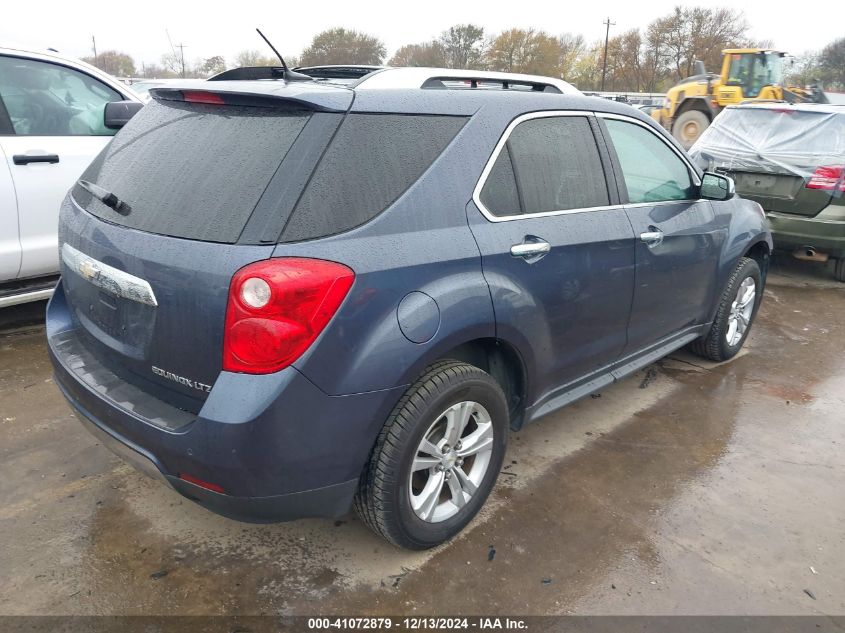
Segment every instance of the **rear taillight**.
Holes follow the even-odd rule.
[[[344,265],[329,261],[301,258],[276,258],[247,265],[235,274],[230,285],[224,337],[223,369],[227,371],[261,374],[275,372],[293,363],[309,347],[330,321],[343,301],[354,281],[354,272]]]
[[[836,166],[821,166],[817,168],[805,186],[807,189],[817,189],[821,190],[845,192],[845,165],[838,165]]]

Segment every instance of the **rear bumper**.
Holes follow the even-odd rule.
[[[772,231],[775,247],[780,249],[793,250],[811,246],[820,253],[824,253],[836,258],[845,257],[845,206],[837,205],[830,205],[814,217],[804,217],[768,211],[767,216]]]
[[[253,522],[270,522],[294,520],[305,517],[340,517],[348,512],[358,483],[356,479],[315,489],[292,493],[259,497],[239,497],[215,492],[162,472],[163,466],[154,456],[103,426],[81,407],[59,382],[60,389],[76,411],[83,426],[107,448],[144,474],[173,488],[185,497],[220,515],[240,521]]]
[[[73,335],[61,283],[47,310],[48,345],[57,385],[85,425],[103,444],[145,473],[163,481],[188,498],[217,513],[240,520],[264,522],[311,517],[338,517],[348,512],[362,470],[382,424],[402,392],[402,388],[344,396],[328,396],[292,367],[270,375],[254,376],[221,372],[199,414],[189,423],[174,430],[152,422],[108,397],[108,390],[89,383],[92,372],[75,369],[72,358],[63,357],[62,341]],[[222,487],[224,495],[180,479],[181,473]],[[145,405],[161,414],[169,405],[159,402]]]

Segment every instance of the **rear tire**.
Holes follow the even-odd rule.
[[[672,134],[685,149],[689,149],[707,128],[710,124],[710,119],[705,113],[698,110],[688,110],[677,117],[672,127]]]
[[[840,282],[845,282],[845,258],[839,258],[835,260],[835,264],[834,275],[836,280]]]
[[[759,266],[755,260],[742,257],[730,277],[727,284],[720,297],[716,315],[708,334],[692,343],[690,348],[695,354],[712,361],[721,362],[728,360],[736,355],[742,347],[750,331],[762,297],[763,287]],[[751,283],[753,283],[753,296],[751,292]]]
[[[476,515],[490,493],[500,471],[505,452],[509,427],[508,404],[500,386],[489,374],[474,366],[459,361],[442,361],[429,367],[409,389],[393,410],[379,436],[367,467],[361,477],[354,503],[357,513],[368,527],[391,543],[408,549],[421,550],[436,546],[458,534]]]

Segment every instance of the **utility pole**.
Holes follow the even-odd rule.
[[[98,62],[95,36],[92,35],[93,54],[94,56],[94,65],[96,66]]]
[[[180,49],[181,63],[181,77],[185,79],[185,68],[184,47],[187,46],[181,43],[176,46]]]
[[[609,27],[616,24],[612,22],[609,16],[606,21],[602,23],[606,25],[606,36],[604,48],[604,54],[602,74],[601,87],[601,91],[605,91],[605,84],[607,64],[607,56],[609,36]]]

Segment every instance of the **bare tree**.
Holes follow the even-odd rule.
[[[279,66],[279,62],[277,58],[264,55],[261,51],[252,49],[239,51],[234,60],[233,65],[234,67]]]
[[[568,79],[573,82],[576,86],[582,90],[599,90],[601,75],[604,41],[596,41],[588,47],[577,59],[571,75]]]
[[[561,47],[559,39],[541,31],[517,29],[511,29],[503,32],[494,38],[486,52],[486,65],[493,70],[534,74],[558,77],[560,75]]]
[[[665,55],[663,47],[663,36],[658,27],[656,21],[647,27],[643,43],[641,66],[643,75],[643,88],[645,92],[654,92],[658,91],[659,87],[663,82],[665,74]]]
[[[785,84],[790,85],[805,86],[820,83],[823,74],[820,64],[820,56],[819,52],[813,51],[806,51],[788,62],[785,74]]]
[[[377,65],[382,64],[386,54],[386,49],[382,41],[375,37],[353,30],[342,28],[334,28],[322,32],[314,37],[310,46],[304,50],[301,56],[300,63],[305,66],[327,64],[368,64]]]
[[[213,56],[206,59],[197,64],[197,69],[199,73],[205,76],[210,76],[218,74],[226,70],[226,63],[223,56],[217,55],[218,56]]]
[[[446,67],[460,69],[484,69],[484,53],[485,47],[484,28],[471,24],[459,24],[451,27],[441,34],[438,40],[443,49]]]
[[[621,90],[645,91],[648,74],[647,57],[642,36],[638,29],[631,29],[618,36],[617,43],[617,59],[615,65],[615,71],[616,89]]]
[[[113,50],[101,51],[96,57],[85,57],[81,59],[86,62],[100,69],[109,74],[117,76],[130,77],[136,75],[136,69],[134,60],[129,54]]]
[[[819,64],[822,78],[828,87],[845,88],[845,36],[832,42],[823,49],[819,56]]]
[[[161,65],[157,64],[152,64],[142,63],[141,70],[139,74],[141,77],[154,79],[159,78],[172,78],[178,76]]]
[[[558,37],[559,53],[559,61],[558,66],[560,75],[563,79],[567,79],[573,75],[576,64],[580,56],[584,54],[586,46],[583,35],[578,34],[564,33]]]
[[[161,64],[167,72],[173,76],[180,77],[182,76],[182,59],[179,53],[175,52],[171,52],[169,53],[165,53],[161,58]]]
[[[722,49],[739,45],[747,38],[748,26],[741,11],[734,9],[715,9],[698,7],[684,8],[679,6],[674,8],[673,13],[652,23],[649,28],[658,41],[663,60],[674,75],[675,81],[691,76],[694,62],[700,59],[710,71],[716,72],[720,69]]]
[[[434,41],[418,44],[411,44],[403,46],[396,51],[387,64],[393,66],[434,67],[442,67],[446,65],[446,60],[443,48],[439,41]]]

